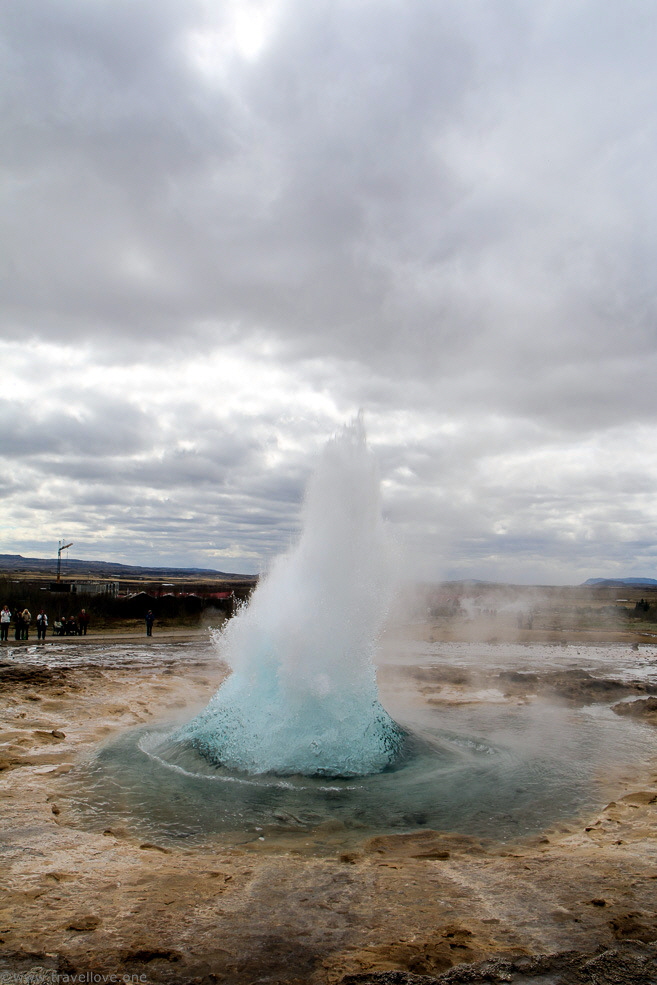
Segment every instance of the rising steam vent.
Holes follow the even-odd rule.
[[[277,560],[268,576],[261,581],[248,607],[230,622],[221,642],[222,655],[233,671],[201,714],[177,733],[177,741],[191,744],[209,760],[236,772],[352,776],[381,772],[393,764],[400,753],[405,735],[379,703],[373,657],[390,596],[390,553],[381,516],[378,473],[359,417],[328,444],[306,494],[301,538],[295,548]]]

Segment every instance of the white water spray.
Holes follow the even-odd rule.
[[[296,547],[276,561],[267,577],[260,582],[248,607],[230,621],[222,638],[222,654],[233,671],[201,714],[181,730],[177,737],[190,742],[211,761],[233,770],[262,773],[350,776],[380,772],[393,763],[403,743],[403,733],[379,703],[373,659],[391,593],[391,555],[381,516],[378,473],[367,444],[361,416],[328,444],[305,496],[302,534]]]

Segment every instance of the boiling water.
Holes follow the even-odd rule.
[[[260,584],[248,607],[230,622],[218,645],[232,672],[202,713],[186,724],[131,731],[103,749],[93,761],[70,775],[71,797],[88,822],[104,826],[116,819],[131,822],[159,837],[202,837],[217,832],[236,843],[294,835],[317,841],[328,828],[341,834],[437,828],[504,839],[535,831],[601,800],[600,774],[654,752],[654,733],[601,705],[568,710],[535,702],[501,701],[489,689],[464,706],[432,707],[414,687],[412,668],[436,657],[435,648],[393,657],[403,665],[397,688],[386,695],[390,715],[379,701],[374,660],[390,593],[390,554],[381,517],[378,479],[359,419],[327,446],[306,496],[301,539]],[[462,667],[464,661],[485,678],[485,650],[454,644],[441,646],[441,661]],[[500,648],[496,655],[533,671],[545,666],[546,648]],[[565,655],[580,667],[600,662],[597,653]],[[565,657],[552,649],[548,660],[558,663]]]
[[[204,712],[167,741],[159,756],[174,761],[189,746],[213,764],[247,774],[350,776],[374,774],[392,766],[403,748],[403,733],[379,703],[373,660],[390,593],[390,554],[381,515],[377,470],[367,445],[360,417],[328,444],[306,494],[301,539],[294,549],[279,559],[258,587],[248,607],[229,623],[220,647],[232,671]]]
[[[103,748],[93,759],[61,779],[62,797],[67,793],[82,824],[102,830],[116,823],[129,825],[148,838],[200,840],[218,834],[224,843],[263,845],[291,844],[300,849],[321,850],[322,844],[346,844],[376,833],[436,828],[505,841],[534,832],[587,810],[599,808],[615,795],[618,777],[645,766],[657,753],[657,730],[614,713],[607,703],[570,707],[533,701],[499,700],[489,685],[500,670],[540,670],[584,667],[596,675],[621,681],[629,677],[654,681],[657,673],[655,662],[621,647],[581,647],[515,646],[453,643],[395,646],[398,676],[387,677],[381,698],[408,736],[395,764],[376,774],[348,777],[253,775],[214,764],[192,746],[176,740],[180,729],[173,723],[130,730]],[[482,677],[483,689],[469,692],[470,703],[433,706],[419,690],[415,670],[439,666],[463,668]],[[157,657],[167,665],[172,653],[180,665],[196,665],[210,654],[197,644],[187,651],[163,643]],[[86,646],[87,660],[111,661],[111,650],[98,653]],[[153,660],[153,650],[144,648],[143,658]]]

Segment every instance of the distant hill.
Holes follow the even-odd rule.
[[[590,578],[583,583],[584,586],[608,586],[621,585],[638,587],[642,586],[649,587],[653,587],[657,586],[657,579],[643,577],[631,577],[627,578],[617,578],[613,579],[597,578]]]
[[[189,577],[229,580],[254,580],[255,576],[230,573],[213,569],[196,568],[146,567],[101,561],[90,561],[67,558],[62,563],[62,573],[68,578],[78,576],[89,576],[99,578],[121,579],[140,578],[157,580],[174,579]],[[0,554],[0,575],[4,572],[24,573],[57,574],[57,559],[26,558],[19,555]]]

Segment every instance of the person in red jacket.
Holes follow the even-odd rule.
[[[88,614],[83,607],[78,617],[78,631],[79,635],[86,635],[90,619]]]

